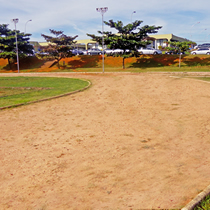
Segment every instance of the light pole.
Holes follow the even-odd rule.
[[[18,24],[19,19],[18,18],[10,20],[14,23],[15,27],[15,31],[16,45],[16,50],[17,60],[17,64],[18,74],[19,72],[19,62],[18,49],[17,37],[16,26],[17,22]]]
[[[204,41],[205,40],[201,40],[201,38],[202,32],[207,30],[208,29],[203,29],[200,33],[200,42]]]
[[[131,15],[131,24],[132,22],[132,17],[135,12],[136,14],[136,11],[133,11]]]
[[[206,42],[208,39],[209,34],[210,35],[209,33],[206,37]]]
[[[104,7],[102,8],[96,8],[96,11],[101,13],[102,17],[102,62],[103,74],[104,72],[104,22],[103,17],[104,13],[108,10],[108,7]]]
[[[195,25],[200,23],[201,22],[197,22],[191,26],[191,31],[192,29]],[[192,30],[191,32],[191,40],[192,38]]]
[[[31,19],[29,20],[25,23],[25,34],[26,32],[26,26],[29,21],[33,21]]]

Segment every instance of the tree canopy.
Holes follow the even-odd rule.
[[[0,27],[0,58],[8,59],[9,66],[12,63],[14,63],[16,59],[16,39],[15,30],[12,30],[8,28],[8,24],[1,24]],[[22,33],[18,30],[16,31],[17,35],[18,51],[19,57],[25,57],[29,54],[33,54],[33,47],[29,42],[31,34],[26,34]]]
[[[183,53],[189,50],[191,44],[195,44],[194,42],[190,41],[179,42],[173,41],[169,41],[166,43],[170,45],[170,47],[166,47],[166,50],[172,51],[177,54]]]
[[[171,45],[168,47],[166,47],[166,50],[173,52],[175,53],[173,54],[179,54],[179,68],[181,64],[181,55],[185,53],[185,52],[189,50],[190,46],[193,44],[195,44],[195,42],[189,41],[180,42],[172,41],[168,41],[167,44]]]
[[[54,59],[58,60],[56,62],[58,65],[59,68],[59,62],[62,58],[71,57],[73,56],[72,51],[71,53],[72,45],[73,44],[77,43],[74,40],[78,37],[77,35],[73,37],[65,35],[63,32],[64,31],[58,31],[50,29],[49,29],[53,36],[50,36],[42,34],[40,35],[49,43],[47,47],[42,47],[40,53],[38,53],[38,57],[40,57],[50,59]]]
[[[120,21],[114,22],[113,20],[109,20],[108,22],[105,21],[103,22],[111,28],[115,28],[117,32],[118,33],[114,33],[109,31],[104,32],[100,31],[97,32],[102,35],[98,36],[93,34],[86,34],[89,36],[95,41],[96,41],[100,44],[102,44],[102,36],[104,36],[104,43],[108,48],[113,49],[119,49],[123,50],[123,54],[119,56],[123,57],[123,68],[125,68],[124,64],[124,60],[126,57],[137,56],[138,56],[138,49],[141,47],[145,47],[151,43],[149,39],[149,34],[153,34],[159,32],[157,31],[163,27],[159,26],[151,26],[147,25],[140,27],[143,21],[137,20],[124,26],[122,21]],[[130,54],[126,53],[126,50],[130,50]]]

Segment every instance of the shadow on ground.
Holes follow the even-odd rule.
[[[179,61],[179,55],[166,55],[162,54],[164,55],[141,55],[138,59],[137,57],[136,62],[133,63],[129,66],[127,67],[132,68],[141,68],[156,67],[171,66],[176,65]],[[185,56],[182,56],[182,60],[184,57]]]
[[[209,55],[201,56],[203,57],[196,55],[198,56],[188,57],[184,60],[183,59],[183,63],[184,63],[188,66],[206,66],[210,65],[210,57]]]
[[[87,55],[83,55],[85,56],[73,57],[73,59],[69,61],[67,61],[67,65],[71,66],[66,68],[68,68],[68,69],[85,68],[99,67],[100,63],[99,65],[100,60],[101,62],[102,56],[98,55],[92,55],[94,56]]]
[[[19,63],[19,68],[20,70],[29,69],[34,69],[38,68],[37,69],[42,67],[46,62],[49,62],[45,60],[41,60],[34,56],[30,56],[32,57],[22,58],[20,58]],[[10,64],[9,66],[8,62],[5,66],[3,66],[2,70],[6,71],[17,70],[17,63]]]

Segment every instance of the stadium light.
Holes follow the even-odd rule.
[[[29,20],[25,23],[25,34],[26,32],[26,26],[29,21],[33,21],[31,19]]]
[[[17,62],[17,66],[18,74],[20,72],[19,69],[19,62],[18,49],[17,37],[16,26],[17,22],[18,24],[19,19],[17,18],[15,19],[10,20],[14,23],[15,27],[15,32],[16,44],[16,48]]]
[[[201,22],[197,22],[191,26],[191,40],[192,38],[192,29],[195,25],[200,23]]]
[[[104,7],[102,8],[96,8],[96,11],[101,13],[102,17],[102,62],[103,74],[104,72],[104,22],[103,17],[104,13],[108,10],[108,7]]]

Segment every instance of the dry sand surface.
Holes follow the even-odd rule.
[[[65,73],[48,74],[42,73],[41,76],[51,76],[74,77],[87,79],[92,82],[92,86],[87,90],[68,96],[25,106],[0,111],[0,209],[31,210],[63,210],[67,209],[82,210],[115,210],[181,208],[210,184],[210,83],[189,79],[185,79],[173,77],[169,74],[142,73],[138,74],[126,73],[80,74]],[[26,74],[30,76],[35,74]]]

